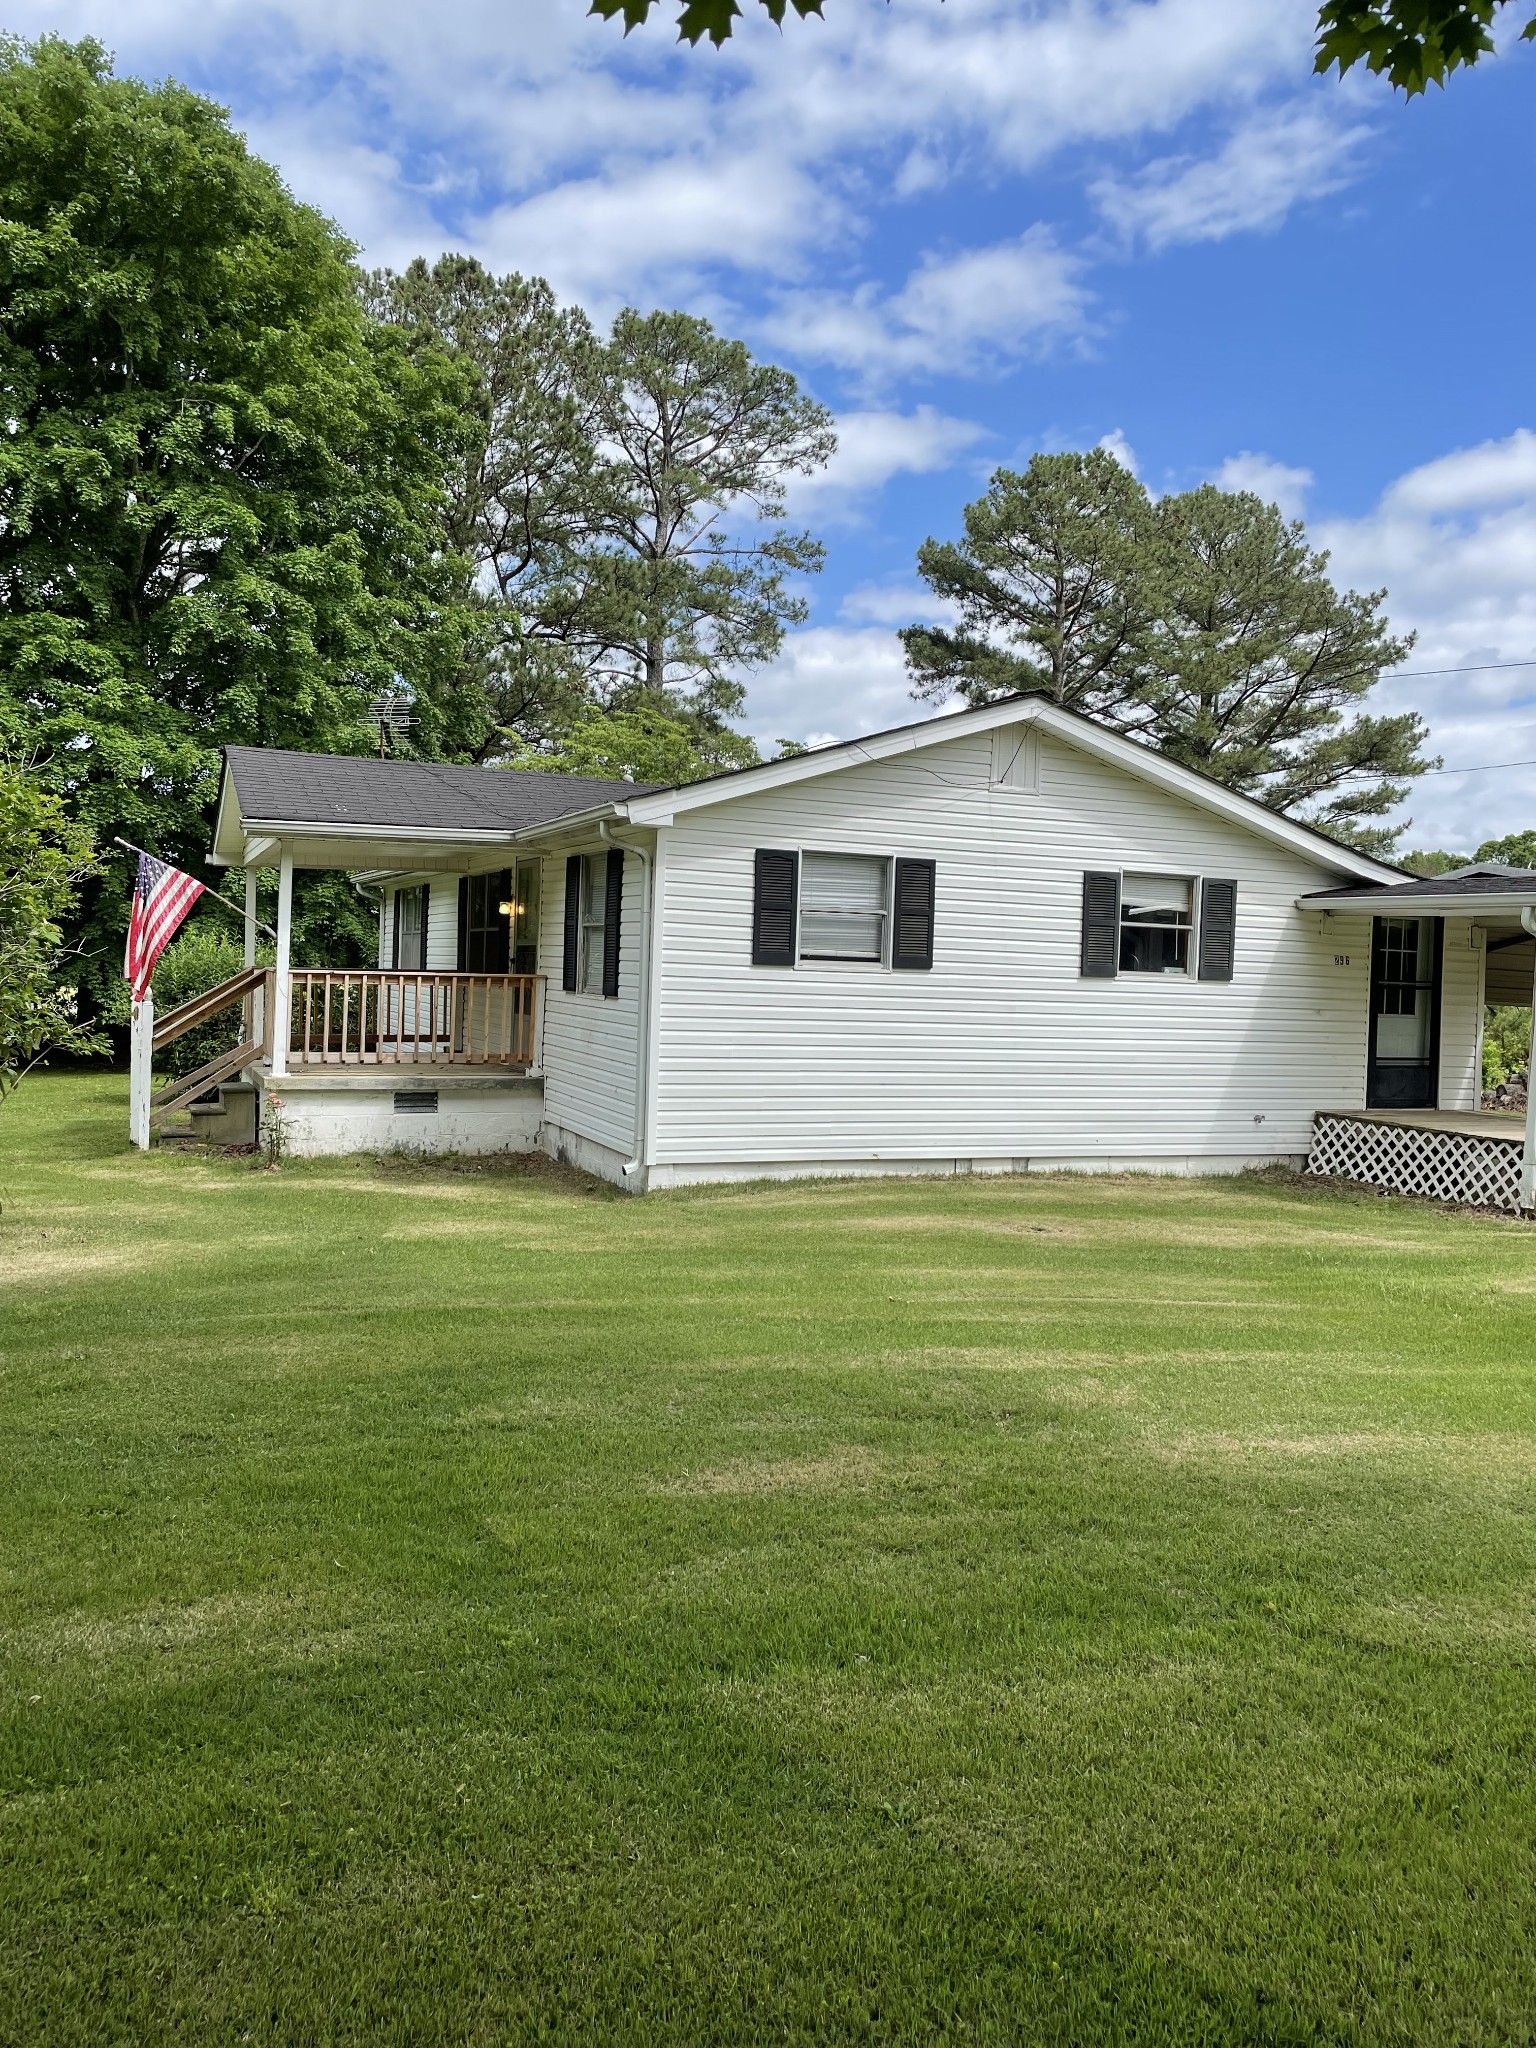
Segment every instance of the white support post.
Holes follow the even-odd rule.
[[[1527,1103],[1519,1201],[1524,1212],[1536,1211],[1536,977],[1533,977],[1532,1014],[1532,1031],[1527,1060]],[[1536,937],[1531,911],[1522,913],[1522,925]]]
[[[130,1057],[130,1139],[135,1148],[148,1151],[150,1143],[150,1103],[152,1088],[154,1009],[152,992],[147,991],[143,999],[133,1004],[131,1012]]]
[[[289,1037],[291,1028],[291,938],[293,863],[291,847],[283,845],[280,856],[276,935],[276,959],[273,989],[274,999],[271,1064],[271,1073],[274,1078],[286,1077],[288,1070]]]

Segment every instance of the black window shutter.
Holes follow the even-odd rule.
[[[470,893],[470,877],[462,876],[458,883],[458,918],[456,959],[459,972],[467,971],[468,963]]]
[[[1080,972],[1086,978],[1113,978],[1117,975],[1120,902],[1120,877],[1118,872],[1084,872]]]
[[[1201,889],[1198,976],[1202,980],[1229,981],[1233,978],[1237,884],[1233,880],[1205,879]]]
[[[611,848],[607,855],[604,906],[603,962],[602,993],[605,998],[617,997],[619,989],[619,977],[624,854],[621,848]]]
[[[929,970],[933,963],[934,912],[936,865],[932,860],[897,858],[894,863],[894,922],[891,965],[895,970]]]
[[[430,903],[430,884],[425,883],[420,886],[420,900],[421,904],[420,925],[421,965],[424,971],[427,964],[428,922]]]
[[[392,893],[392,936],[390,965],[397,970],[400,965],[400,891],[397,887]]]
[[[798,854],[793,851],[757,849],[754,856],[754,889],[752,943],[752,963],[759,965],[794,965],[797,918]]]
[[[567,992],[576,991],[578,979],[583,856],[574,854],[567,857],[566,870],[563,938],[562,987]]]

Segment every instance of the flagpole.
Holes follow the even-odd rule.
[[[230,909],[245,922],[247,918],[247,909],[203,884],[201,892]],[[163,861],[163,857],[153,854],[116,834],[113,842],[131,852],[153,860]],[[277,935],[273,927],[265,922],[252,919],[259,929],[275,940]]]

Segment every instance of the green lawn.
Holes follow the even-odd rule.
[[[1536,2025],[1536,1233],[1516,1223],[1263,1181],[975,1180],[703,1190],[631,1201],[561,1175],[332,1162],[256,1172],[245,1161],[128,1153],[122,1079],[34,1079],[0,1115],[0,1563],[5,1607],[0,2039],[3,2043],[1004,2042],[1531,2042]]]

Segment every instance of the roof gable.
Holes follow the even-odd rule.
[[[1369,882],[1390,883],[1403,880],[1403,871],[1333,839],[1317,829],[1271,811],[1267,807],[1059,705],[1042,692],[1007,697],[987,706],[940,716],[694,783],[642,794],[634,791],[625,808],[632,823],[665,824],[678,814],[928,748],[1008,724],[1032,724],[1073,746],[1322,866]]]

